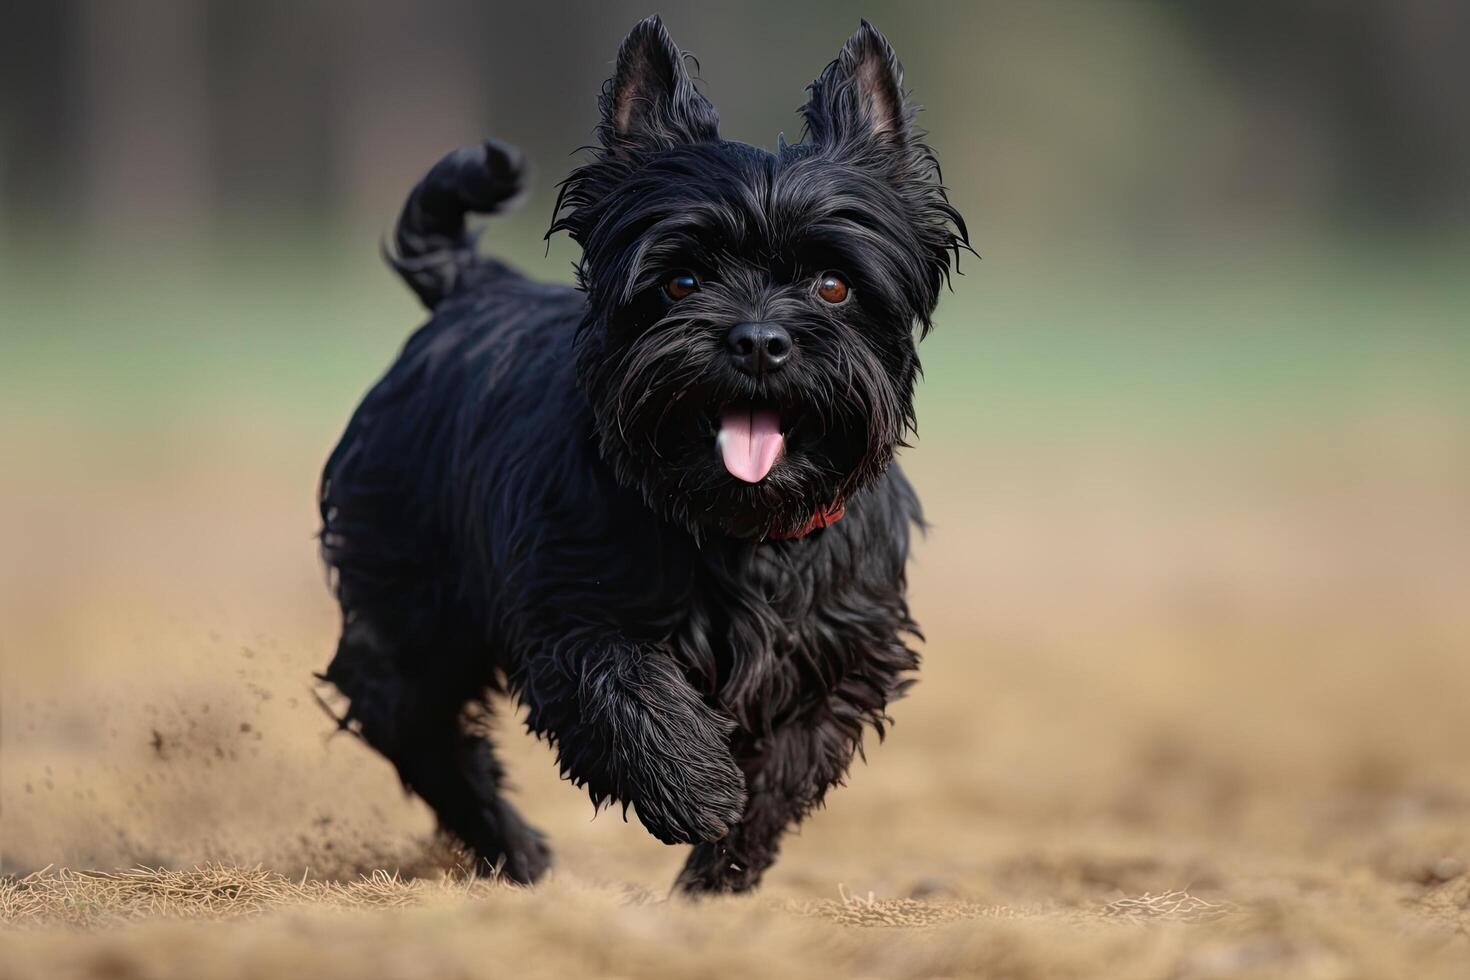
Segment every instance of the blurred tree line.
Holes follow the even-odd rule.
[[[1193,37],[1228,69],[1228,80],[1253,111],[1247,180],[1253,171],[1299,170],[1302,184],[1317,182],[1323,205],[1339,213],[1391,222],[1435,223],[1444,218],[1465,218],[1470,177],[1470,4],[1453,0],[1272,2],[1219,3],[1196,0],[1183,7],[1181,21]]]
[[[660,6],[676,40],[704,58],[704,76],[731,136],[771,145],[780,126],[794,139],[799,122],[770,111],[797,107],[803,89],[863,15],[889,33],[907,65],[953,186],[1004,221],[1064,228],[1077,221],[1156,232],[1174,223],[1282,219],[1317,225],[1463,226],[1470,221],[1470,4],[1453,2],[1131,2],[1127,0],[1015,0],[971,4],[754,0],[728,7],[681,0]],[[595,94],[624,31],[649,8],[621,1],[580,5],[444,0],[405,3],[333,0],[6,0],[0,20],[0,230],[72,222],[84,233],[135,226],[183,227],[281,221],[384,221],[411,182],[443,150],[491,133],[525,146],[540,169],[543,195],[592,131]]]

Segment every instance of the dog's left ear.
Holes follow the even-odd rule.
[[[962,247],[968,250],[968,235],[963,218],[949,201],[941,179],[937,158],[914,123],[917,109],[904,94],[902,68],[886,38],[864,19],[836,58],[809,87],[810,99],[801,109],[809,138],[820,152],[881,174],[886,185],[899,197],[901,203],[887,214],[901,225],[895,237],[914,242],[921,264],[912,278],[911,311],[923,335],[929,331],[939,291]]]
[[[911,134],[915,109],[908,103],[902,88],[902,68],[888,40],[866,20],[862,20],[859,28],[846,43],[838,56],[809,87],[810,100],[800,109],[813,142],[826,145],[849,144],[875,138],[905,143]]]
[[[718,115],[713,105],[696,89],[685,66],[685,58],[656,15],[637,24],[621,45],[614,76],[605,84],[600,101],[603,114],[598,136],[609,151],[667,148],[678,144],[719,141]]]

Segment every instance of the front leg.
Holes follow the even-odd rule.
[[[827,790],[841,782],[861,741],[861,726],[853,716],[844,718],[825,707],[804,718],[790,721],[758,741],[740,758],[750,796],[744,813],[723,840],[701,843],[694,848],[674,886],[687,894],[741,892],[753,889],[778,856],[782,836],[821,802]]]
[[[530,660],[519,683],[530,727],[554,744],[563,776],[587,788],[596,806],[614,800],[633,807],[647,830],[664,843],[698,843],[720,840],[743,813],[746,800],[744,777],[729,750],[734,721],[706,705],[666,651],[654,645],[618,640],[570,640]]]

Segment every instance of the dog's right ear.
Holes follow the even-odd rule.
[[[600,101],[602,121],[598,129],[599,140],[609,152],[663,149],[681,144],[718,141],[718,115],[713,105],[694,86],[685,67],[685,58],[655,15],[637,24],[621,44],[614,76],[604,85]]]

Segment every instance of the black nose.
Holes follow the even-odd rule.
[[[738,324],[729,330],[725,345],[736,368],[747,374],[760,375],[778,370],[789,360],[793,346],[790,336],[782,326],[773,322],[748,322]]]

